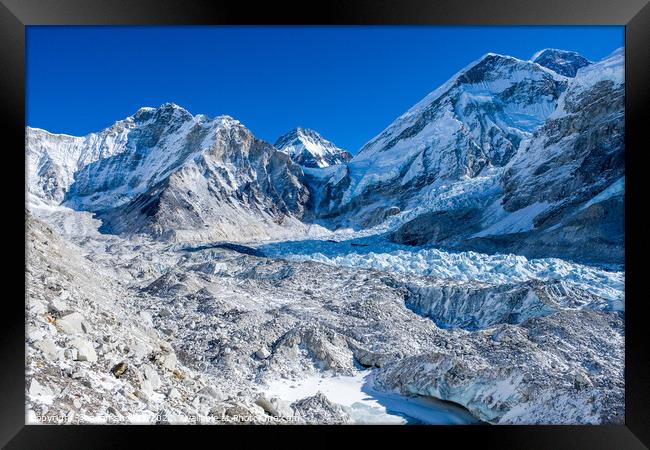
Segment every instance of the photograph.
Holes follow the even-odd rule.
[[[626,424],[625,229],[626,37],[622,25],[241,25],[27,25],[25,31],[25,424],[174,425],[620,425]]]

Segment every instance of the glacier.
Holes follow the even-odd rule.
[[[26,128],[27,332],[27,417],[31,424],[45,417],[88,423],[377,423],[624,424],[624,344],[625,278],[622,218],[625,190],[622,49],[600,61],[589,61],[574,52],[545,48],[526,61],[492,52],[471,63],[407,111],[352,156],[312,130],[297,127],[272,144],[262,141],[234,117],[195,115],[173,103],[144,108],[98,132],[79,137]]]
[[[269,256],[284,258],[294,261],[314,261],[326,264],[349,267],[358,267],[393,272],[409,273],[461,281],[476,281],[494,284],[502,284],[532,280],[557,280],[564,281],[612,301],[612,307],[618,310],[623,310],[624,288],[624,271],[619,267],[598,267],[578,264],[555,258],[529,259],[523,256],[511,254],[488,255],[475,252],[460,252],[446,251],[434,248],[416,249],[375,238],[364,238],[333,242],[322,238],[314,240],[289,241],[263,245],[258,248]]]

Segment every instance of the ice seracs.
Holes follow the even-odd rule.
[[[144,109],[104,130],[81,138],[27,129],[28,187],[31,202],[65,206],[94,213],[104,223],[101,231],[113,233],[146,233],[183,240],[231,239],[235,240],[280,238],[308,232],[314,222],[332,229],[346,228],[389,231],[396,242],[417,245],[430,244],[465,250],[522,254],[532,258],[551,257],[571,258],[584,262],[622,262],[622,226],[618,214],[606,213],[621,204],[616,198],[589,204],[589,212],[580,206],[623,178],[622,108],[623,50],[595,64],[572,52],[550,49],[538,52],[530,62],[491,52],[470,64],[407,111],[363,147],[354,158],[312,130],[298,128],[279,138],[274,147],[256,138],[240,122],[229,116],[194,115],[174,103]],[[564,236],[569,221],[581,231]],[[574,246],[576,237],[590,244]]]
[[[310,168],[322,168],[344,163],[350,160],[353,156],[347,151],[339,148],[329,141],[313,130],[298,127],[278,138],[275,145],[279,150],[289,155],[294,161],[302,166]]]
[[[537,280],[505,284],[457,280],[395,272],[294,261],[243,254],[229,248],[177,248],[146,236],[90,235],[71,242],[29,215],[26,219],[28,246],[27,372],[26,395],[29,423],[35,423],[34,414],[66,417],[72,410],[79,421],[102,423],[112,420],[140,423],[163,421],[179,423],[198,417],[202,423],[226,422],[283,423],[289,416],[299,423],[386,422],[396,417],[368,417],[383,406],[426,422],[447,423],[452,416],[425,404],[429,397],[450,400],[468,409],[475,418],[494,423],[624,423],[623,312],[610,309],[606,299],[564,282]],[[55,325],[60,319],[47,314],[47,299],[64,291],[70,293],[66,308],[81,314],[87,326],[70,335],[58,331]],[[270,349],[263,359],[255,353],[262,348]],[[220,271],[206,270],[209,264],[220,264]]]

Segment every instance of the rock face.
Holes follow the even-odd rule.
[[[353,156],[347,151],[337,147],[332,143],[324,138],[316,131],[299,127],[285,134],[279,138],[274,145],[281,151],[287,154],[298,164],[304,167],[313,168],[323,168],[338,164],[347,163]]]
[[[567,78],[550,71],[534,63],[496,54],[488,54],[461,71],[396,120],[380,134],[365,145],[348,165],[332,174],[315,203],[318,217],[330,219],[337,225],[374,225],[373,221],[365,220],[374,210],[394,206],[406,211],[426,201],[428,190],[440,183],[475,177],[489,169],[503,167],[513,158],[522,140],[529,138],[537,127],[541,126],[556,107],[559,97],[566,88]]]
[[[624,258],[624,139],[623,54],[621,49],[602,61],[580,69],[558,101],[557,109],[522,145],[498,179],[499,187],[470,207],[463,204],[423,215],[402,225],[392,236],[395,241],[415,245],[430,243],[461,249],[469,249],[487,253],[502,252],[516,253],[535,258],[553,256],[580,261],[602,263],[622,263]]]
[[[545,49],[536,53],[530,60],[557,73],[569,77],[575,77],[578,70],[579,69],[592,63],[577,53],[575,52],[557,49]]]
[[[492,253],[509,252],[535,258],[552,256],[590,263],[621,263],[623,259],[623,196],[624,188],[623,49],[594,64],[574,52],[545,48],[528,61],[491,53],[472,63],[393,122],[352,157],[312,130],[298,128],[277,139],[276,148],[255,138],[242,124],[226,115],[210,120],[169,103],[157,108],[146,108],[100,132],[80,138],[27,129],[28,187],[33,203],[59,204],[94,213],[103,223],[100,232],[118,234],[145,234],[179,241],[250,240],[291,237],[308,232],[311,222],[334,228],[366,229],[381,224],[395,242]]]
[[[211,120],[203,116],[195,116],[176,105],[169,103],[157,108],[142,108],[134,115],[97,134],[84,138],[68,138],[28,129],[27,148],[35,176],[30,185],[34,194],[56,204],[62,200],[66,206],[95,213],[103,222],[102,231],[113,233],[146,233],[158,236],[193,233],[205,238],[223,238],[235,235],[266,236],[300,224],[310,194],[301,181],[302,169],[286,155],[269,144],[257,139],[239,122],[225,115]],[[59,165],[55,158],[47,156],[55,153],[70,156]],[[56,152],[48,150],[56,145]]]
[[[623,53],[619,51],[605,60],[580,70],[563,97],[558,109],[542,128],[537,131],[524,151],[517,156],[502,178],[504,192],[502,206],[505,211],[513,213],[536,204],[550,205],[533,218],[533,230],[519,239],[524,251],[533,256],[545,253],[544,248],[555,247],[559,256],[588,261],[622,263],[624,256],[624,114]]]
[[[73,182],[75,172],[87,165],[100,159],[109,157],[123,151],[133,124],[130,119],[117,122],[112,126],[98,133],[92,133],[84,137],[77,137],[61,134],[54,134],[44,130],[27,127],[26,134],[27,188],[32,201],[53,205],[60,204],[64,199],[66,193]]]

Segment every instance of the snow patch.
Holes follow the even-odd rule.
[[[428,424],[443,424],[447,425],[477,423],[476,419],[464,409],[455,405],[429,398],[421,397],[405,397],[397,394],[378,391],[372,387],[372,371],[366,369],[353,376],[335,376],[331,377],[315,375],[296,381],[291,381],[284,379],[274,380],[269,383],[266,394],[270,396],[276,396],[286,401],[291,402],[314,395],[320,391],[332,402],[346,407],[355,424],[404,424],[416,421]]]

